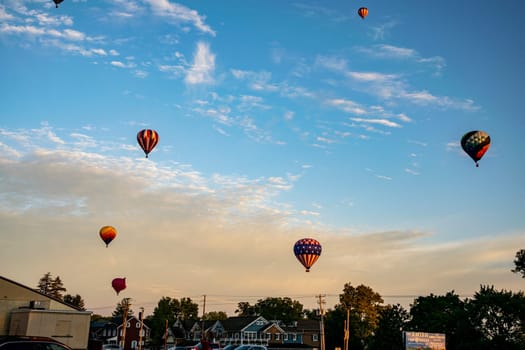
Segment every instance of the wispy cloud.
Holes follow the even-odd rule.
[[[205,23],[205,16],[200,14],[196,11],[181,4],[173,3],[168,0],[143,0],[149,4],[154,14],[160,17],[164,17],[174,22],[183,24],[187,23],[191,24],[200,31],[215,36],[216,34],[214,30],[210,26]]]
[[[185,79],[186,83],[191,85],[202,84],[209,84],[214,82],[213,74],[215,69],[215,56],[210,49],[209,44],[202,42],[198,42],[194,56],[194,60],[192,65],[187,72]]]
[[[403,127],[399,124],[395,122],[385,119],[377,119],[357,118],[350,118],[352,121],[365,124],[376,124],[388,127],[395,128],[400,128]]]

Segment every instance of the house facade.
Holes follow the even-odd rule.
[[[37,291],[0,275],[0,335],[22,335],[51,337],[75,349],[86,349],[88,345],[89,331],[91,312],[80,310],[59,300]]]
[[[140,343],[142,349],[146,343],[150,336],[150,328],[142,322],[136,317],[133,316],[128,318],[126,325],[125,338],[123,349],[128,350],[138,349]],[[123,324],[118,325],[117,332],[121,338],[123,334]]]
[[[217,321],[206,321],[204,324],[204,329],[208,340],[219,343],[223,346],[230,344],[258,344],[273,347],[282,347],[288,345],[302,345],[307,347],[316,348],[320,348],[320,325],[319,321],[311,320],[300,320],[288,325],[284,325],[279,321],[269,321],[260,316],[249,316],[245,317],[229,317],[228,319]],[[202,321],[184,322],[177,320],[171,329],[176,330],[179,335],[185,334],[187,338],[178,340],[179,344],[185,341],[192,341],[196,342],[200,340],[202,332]]]

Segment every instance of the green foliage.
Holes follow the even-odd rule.
[[[269,298],[258,300],[255,306],[259,311],[261,316],[268,320],[280,320],[285,324],[289,324],[294,321],[301,319],[303,314],[303,305],[297,301],[293,300],[288,297],[280,298],[282,297],[267,297]]]
[[[238,305],[237,310],[236,308],[235,313],[239,316],[258,316],[259,314],[259,310],[255,307],[257,306],[253,306],[248,302],[239,302]]]
[[[471,321],[476,331],[481,334],[483,341],[483,347],[493,349],[525,349],[525,298],[523,292],[515,293],[506,290],[496,291],[493,286],[481,286],[479,292],[477,292],[472,300],[468,301],[467,308]]]
[[[515,268],[511,270],[512,272],[521,274],[524,279],[525,277],[525,250],[521,248],[516,254],[516,256],[514,262]]]
[[[477,337],[475,332],[469,321],[468,315],[465,308],[465,303],[453,290],[442,297],[432,294],[428,296],[416,298],[410,310],[411,319],[407,330],[434,333],[446,333],[446,339],[447,349],[455,349],[461,344],[472,344]]]
[[[198,310],[198,305],[192,302],[191,298],[182,298],[180,301],[169,297],[162,297],[157,306],[154,310],[152,315],[146,318],[145,322],[151,329],[151,341],[153,346],[160,346],[163,342],[162,338],[165,332],[167,323],[168,327],[171,327],[177,318],[184,319],[192,319],[197,320]]]
[[[398,305],[389,305],[382,307],[379,313],[379,321],[378,326],[374,334],[369,347],[370,350],[404,350],[404,346],[402,337],[402,333],[409,319],[408,311],[404,309],[401,305],[397,304]]]
[[[379,312],[383,301],[382,297],[371,288],[367,286],[361,285],[354,287],[349,283],[346,283],[344,287],[343,292],[340,296],[340,305],[336,308],[350,309],[350,331],[353,336],[353,339],[358,339],[360,343],[366,343],[373,334],[379,323]]]
[[[288,324],[292,322],[303,318],[303,305],[297,301],[287,297],[269,297],[264,299],[259,299],[256,304],[252,306],[247,302],[239,302],[237,310],[235,312],[240,316],[261,316],[269,320],[279,320],[286,324]]]
[[[75,296],[69,295],[71,294],[66,294],[63,299],[64,302],[68,304],[76,307],[81,310],[85,310],[85,306],[84,301],[81,296],[77,294]]]
[[[133,311],[131,308],[131,298],[123,298],[118,304],[117,302],[116,309],[113,311],[112,316],[113,320],[114,318],[114,322],[118,324],[123,322],[123,319],[126,308],[127,310],[127,317],[129,317],[133,316]]]
[[[228,315],[223,311],[212,311],[205,314],[204,319],[205,320],[224,320],[228,318]]]
[[[37,287],[37,291],[38,291],[54,298],[61,300],[63,300],[63,292],[67,291],[63,286],[63,284],[59,276],[54,279],[49,271],[39,280]]]

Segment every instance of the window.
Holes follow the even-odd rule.
[[[293,334],[292,339],[294,341],[298,340],[297,339],[297,335],[295,334]]]
[[[137,341],[135,340],[134,339],[131,343],[131,348],[134,349],[138,348]]]
[[[137,322],[136,324],[136,328],[140,328],[141,324],[141,322]]]
[[[312,336],[312,340],[314,341],[318,341],[318,335],[317,334],[313,334]]]
[[[126,327],[126,328],[130,328],[130,323],[128,320]]]
[[[283,338],[283,340],[287,341],[288,339],[288,334],[285,334]]]
[[[275,340],[280,340],[280,334],[276,333],[275,336]]]

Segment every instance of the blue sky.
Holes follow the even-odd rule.
[[[326,293],[332,307],[345,283],[366,284],[384,296],[424,295],[451,291],[470,296],[483,284],[514,290],[522,289],[522,279],[510,271],[516,251],[525,247],[521,143],[523,120],[521,99],[525,50],[522,1],[505,1],[495,6],[489,1],[438,2],[344,1],[112,1],[66,0],[56,9],[52,1],[16,1],[0,3],[0,96],[0,206],[2,275],[31,286],[46,272],[61,276],[69,293],[82,295],[89,309],[108,314],[122,296],[134,298],[137,306],[153,307],[162,296],[198,298],[206,293],[214,309],[232,314],[237,302],[269,296],[296,296],[307,307],[315,306],[315,294]],[[493,144],[477,168],[459,146],[460,137],[472,129],[490,133]],[[306,276],[291,251],[295,240],[315,236],[323,245],[322,257]],[[161,141],[147,160],[136,142],[136,132],[145,128],[157,129]],[[97,235],[102,225],[114,225],[120,234],[107,250]],[[117,297],[110,288],[111,278],[127,276],[128,289]],[[411,299],[388,297],[385,302],[409,304]],[[370,9],[364,21],[355,13],[363,5]]]

